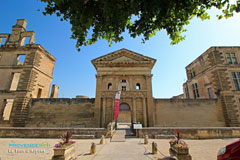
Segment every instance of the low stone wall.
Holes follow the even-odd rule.
[[[94,111],[95,99],[81,98],[42,98],[38,99],[32,99],[30,103],[29,104],[29,112],[26,121],[26,127],[31,127],[52,128],[93,128],[97,127],[96,122],[94,118]]]
[[[216,99],[154,99],[155,107],[155,127],[196,127],[194,128],[201,127],[225,127],[225,122],[223,116],[222,108],[218,100]]]
[[[102,128],[29,128],[23,127],[25,128],[17,127],[0,127],[0,138],[59,138],[64,132],[65,134],[67,130],[68,131],[72,132],[72,134],[83,135],[94,135],[96,139],[97,138],[100,138],[101,136],[106,134],[107,130],[108,129]]]
[[[165,127],[157,128],[153,127],[149,127],[151,128],[145,128],[141,129],[138,131],[138,135],[139,137],[143,137],[146,135],[147,135],[151,138],[170,138],[176,135],[176,130],[179,129],[180,129],[181,134],[180,132],[182,138],[193,139],[200,139],[227,138],[240,138],[240,127],[230,127],[204,128],[199,128],[183,127],[179,128],[171,127],[172,128]]]

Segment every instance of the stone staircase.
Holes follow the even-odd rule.
[[[25,126],[25,122],[26,122],[29,110],[28,104],[30,99],[31,98],[23,97],[17,97],[14,103],[13,108],[14,106],[13,110],[14,108],[12,115],[13,117],[12,122],[12,126],[15,127],[23,127]]]
[[[224,117],[225,121],[227,127],[240,127],[240,123],[238,119],[237,110],[237,106],[235,105],[234,104],[235,101],[233,100],[233,96],[221,96],[220,99],[222,107]]]

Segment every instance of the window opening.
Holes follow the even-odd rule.
[[[41,98],[42,90],[40,87],[38,90],[37,98]]]
[[[22,54],[23,55],[18,55],[17,58],[17,65],[23,65],[25,61],[26,55]]]
[[[30,41],[30,37],[23,37],[25,38],[24,45],[25,47],[27,44],[31,44],[29,43]]]
[[[5,44],[6,40],[7,39],[3,37],[1,38],[0,39],[0,46]]]
[[[193,85],[192,83],[193,93],[195,99],[199,97],[199,95],[197,83],[194,83]]]
[[[108,86],[108,90],[111,90],[112,88],[112,83],[109,83]]]
[[[126,80],[125,79],[120,82],[125,83],[126,83]]]
[[[15,99],[4,99],[4,103],[2,115],[2,119],[5,120],[9,120],[10,118],[11,113],[14,100]]]
[[[192,69],[190,69],[190,73],[192,79],[193,78],[195,77],[195,71]]]
[[[137,83],[136,86],[136,90],[140,90],[141,88],[139,83]]]
[[[122,86],[122,91],[126,91],[126,86]]]
[[[238,90],[239,92],[240,88],[240,72],[232,72],[232,76],[233,80],[236,90]]]
[[[236,53],[227,53],[226,56],[228,65],[229,64],[237,64],[237,60],[235,54]]]
[[[10,88],[9,90],[12,91],[16,91],[17,89],[18,84],[20,79],[20,73],[12,73],[12,78]]]

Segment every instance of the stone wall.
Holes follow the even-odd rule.
[[[180,134],[181,138],[194,139],[202,139],[221,138],[240,138],[240,127],[213,127],[209,128],[205,127],[199,127],[197,128],[191,127],[151,127],[149,128],[145,128],[141,129],[138,131],[138,135],[139,137],[143,137],[146,135],[147,135],[151,138],[174,138],[175,135],[176,137],[176,133],[177,129],[180,129]]]
[[[220,103],[215,99],[156,99],[154,100],[155,104],[155,126],[158,127],[224,127],[225,125],[223,115],[221,109]]]
[[[19,127],[20,128],[16,127],[15,128],[9,127],[0,127],[0,138],[11,138],[9,137],[16,138],[60,138],[60,136],[68,131],[70,131],[73,135],[93,135],[95,139],[96,138],[100,138],[102,135],[106,135],[107,130],[103,128],[61,128],[31,128],[23,127],[25,128]]]
[[[43,99],[32,99],[32,100],[29,104],[29,110],[28,117],[26,123],[26,127],[69,127],[73,128],[90,127],[95,127],[94,114],[94,103],[95,99],[81,98],[72,98],[74,99],[66,98],[45,98]]]

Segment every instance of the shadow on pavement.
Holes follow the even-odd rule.
[[[165,157],[163,158],[157,159],[160,160],[178,160],[172,157]]]

